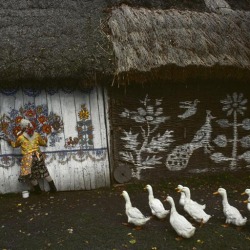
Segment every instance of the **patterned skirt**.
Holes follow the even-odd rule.
[[[45,178],[49,176],[49,173],[47,168],[45,164],[45,160],[43,154],[36,152],[32,152],[28,157],[24,157],[22,160],[22,167],[20,168],[24,168],[23,167],[25,163],[29,162],[30,166],[29,167],[29,171],[26,171],[27,169],[21,169],[21,173],[18,179],[21,182],[36,180]]]

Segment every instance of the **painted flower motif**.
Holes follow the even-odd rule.
[[[93,145],[93,140],[91,139],[89,139],[88,142],[89,145]]]
[[[43,111],[43,106],[41,105],[39,106],[37,106],[36,109],[37,114],[41,114]]]
[[[52,126],[55,131],[57,131],[61,128],[62,124],[58,121],[54,121],[56,122],[53,122]]]
[[[30,102],[25,104],[17,109],[11,109],[7,116],[4,113],[4,116],[0,118],[0,127],[3,122],[6,122],[6,129],[3,131],[6,136],[7,134],[10,139],[15,140],[16,136],[19,131],[18,126],[20,126],[20,120],[24,117],[30,121],[33,127],[38,133],[43,134],[51,134],[50,140],[49,142],[50,146],[54,146],[56,142],[59,142],[62,138],[58,135],[63,129],[63,125],[62,118],[56,114],[52,112],[48,115],[48,106],[43,104],[38,106],[37,107],[34,103],[30,103]],[[52,128],[54,129],[52,134]]]
[[[18,124],[20,123],[23,118],[24,117],[18,116],[15,118],[15,123]]]
[[[76,145],[79,141],[79,138],[75,137],[74,138],[73,140]]]
[[[130,118],[130,113],[131,113],[128,109],[124,108],[124,111],[119,115],[122,117],[126,118]]]
[[[46,117],[43,115],[42,115],[38,117],[38,121],[42,124],[46,122],[47,121],[47,117]]]
[[[93,131],[93,126],[88,126],[88,131]]]
[[[15,137],[17,137],[19,132],[21,131],[21,127],[19,126],[17,126],[13,128],[13,133]]]
[[[78,115],[81,120],[85,119],[85,120],[89,118],[89,113],[86,109],[82,109],[78,114]]]
[[[6,131],[8,129],[9,125],[7,122],[1,122],[0,125],[0,127],[2,131]]]
[[[63,130],[63,122],[60,116],[59,116],[55,114],[51,113],[48,118],[49,124],[51,124],[51,125],[55,131],[60,132],[58,131]]]
[[[25,116],[29,118],[36,116],[35,115],[35,111],[30,109],[31,110],[27,110],[25,113]]]
[[[231,115],[234,112],[236,112],[242,115],[244,115],[244,112],[247,108],[243,105],[247,104],[247,99],[243,99],[243,95],[242,93],[238,94],[235,91],[232,96],[228,95],[227,94],[227,98],[223,100],[221,100],[221,103],[225,105],[223,106],[222,110],[224,111],[227,111],[227,116]]]
[[[35,131],[37,128],[37,126],[36,121],[30,121]]]
[[[139,123],[143,123],[147,122],[149,124],[153,125],[157,125],[166,121],[170,117],[162,116],[161,117],[162,111],[162,109],[161,108],[157,108],[155,111],[153,106],[148,106],[147,105],[146,110],[143,108],[139,108],[137,109],[137,113],[131,116],[131,119],[133,119],[137,122]]]
[[[51,126],[47,124],[44,124],[42,127],[42,132],[48,134],[52,133],[51,132]]]

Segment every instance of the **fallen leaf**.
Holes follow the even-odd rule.
[[[135,244],[137,242],[135,241],[137,240],[133,239],[128,242],[131,244]]]
[[[203,241],[199,239],[198,238],[197,243],[203,244],[205,242]]]

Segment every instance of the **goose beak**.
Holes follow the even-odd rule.
[[[241,194],[241,195],[245,195],[247,193],[244,192],[242,193]]]
[[[248,203],[250,203],[250,201],[246,200],[244,201],[242,202],[247,204]]]
[[[178,192],[181,192],[182,190],[183,189],[176,188],[174,189]]]
[[[215,195],[219,194],[219,192],[217,191],[212,194]]]

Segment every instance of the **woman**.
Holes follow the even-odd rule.
[[[47,146],[47,138],[43,139],[41,135],[35,131],[34,127],[29,120],[22,119],[20,124],[22,130],[18,136],[16,141],[7,140],[10,145],[15,148],[21,147],[21,152],[23,156],[21,162],[20,176],[18,180],[21,182],[29,180],[34,187],[35,193],[39,194],[41,193],[41,189],[38,182],[38,179],[46,179],[50,187],[50,192],[56,192],[57,190],[53,180],[52,179],[45,164],[44,156],[42,154],[39,146]]]

